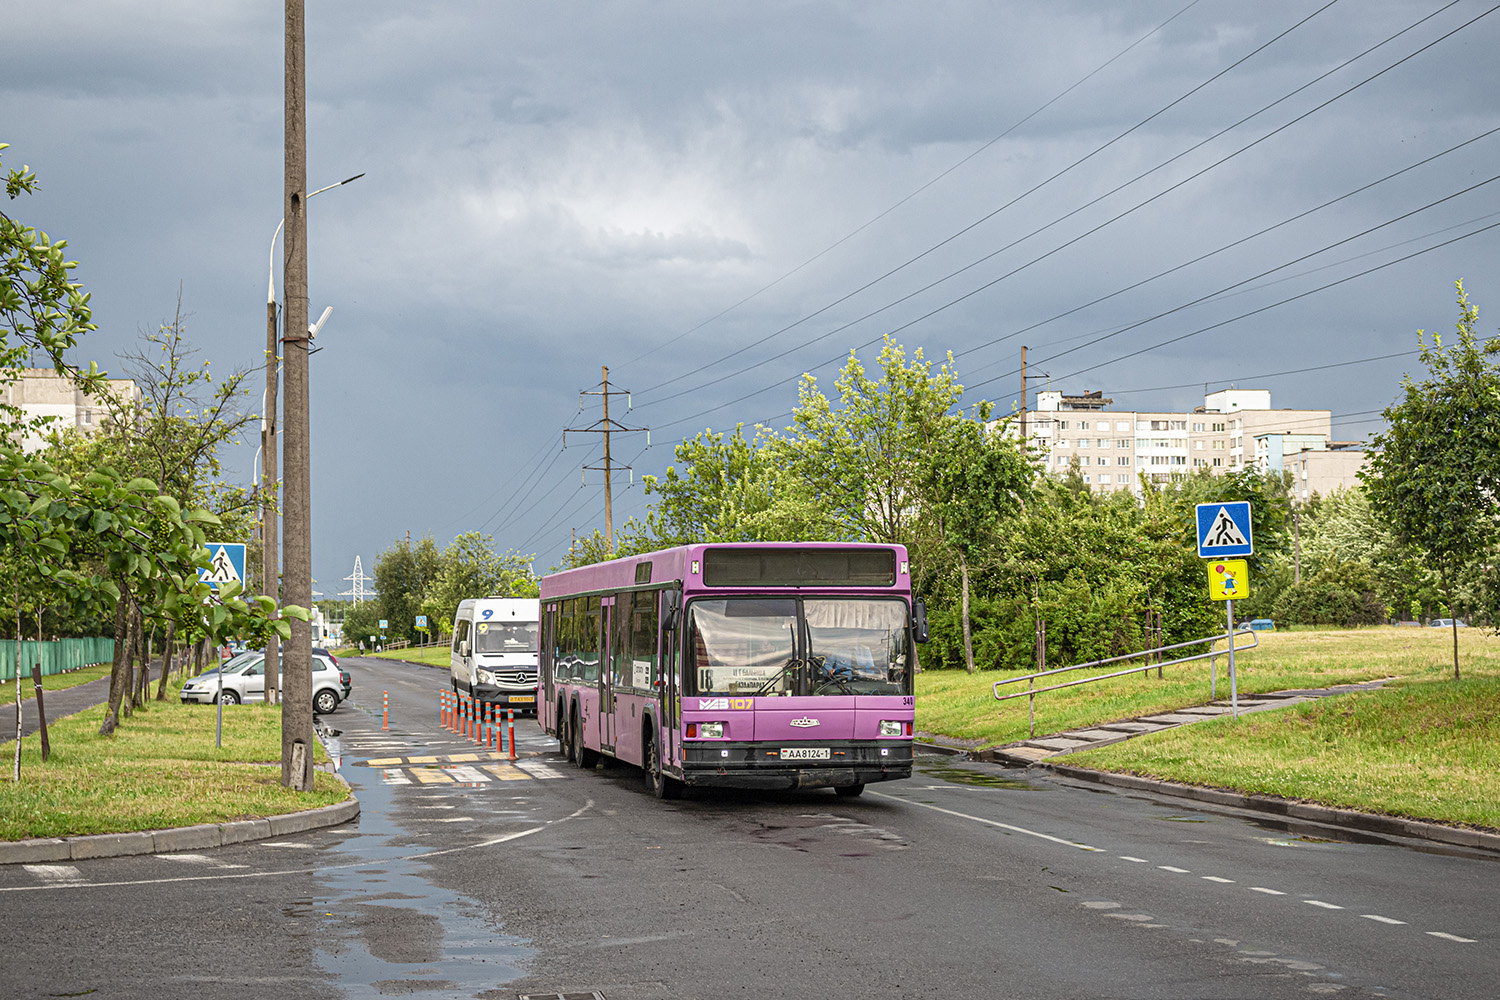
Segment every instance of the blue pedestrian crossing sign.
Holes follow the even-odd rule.
[[[1253,555],[1251,524],[1251,507],[1248,500],[1197,504],[1196,511],[1198,550],[1201,558],[1213,559]]]
[[[242,543],[226,543],[208,542],[207,547],[211,556],[211,568],[199,570],[199,580],[209,583],[216,591],[223,584],[233,582],[243,585],[245,581],[246,563],[246,545]]]

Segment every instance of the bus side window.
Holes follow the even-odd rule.
[[[629,646],[627,667],[631,675],[630,684],[639,689],[649,689],[655,682],[657,670],[657,603],[658,591],[633,593],[629,613]]]
[[[559,641],[559,653],[557,663],[556,676],[561,680],[572,680],[577,652],[576,635],[575,602],[572,598],[561,602]]]
[[[630,688],[632,681],[630,667],[629,632],[630,603],[632,595],[628,594],[617,595],[609,617],[609,636],[606,644],[611,682],[615,689]]]
[[[580,645],[580,681],[591,684],[596,684],[600,678],[601,638],[601,607],[600,598],[596,596],[581,601],[579,622],[581,626]]]

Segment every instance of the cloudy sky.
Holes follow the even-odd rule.
[[[356,555],[369,572],[378,553],[409,534],[443,544],[472,529],[554,565],[571,539],[603,523],[598,436],[560,433],[596,422],[601,365],[635,407],[612,417],[652,432],[615,438],[614,458],[635,468],[616,482],[615,523],[644,508],[639,479],[672,461],[672,444],[705,428],[788,422],[800,373],[818,373],[827,389],[851,348],[870,359],[883,334],[939,358],[951,350],[969,399],[1017,400],[1019,348],[1028,346],[1034,387],[1104,391],[1120,408],[1187,409],[1228,384],[1271,389],[1274,406],[1332,409],[1337,438],[1368,437],[1415,359],[1415,331],[1452,329],[1454,280],[1464,278],[1489,334],[1500,281],[1500,145],[1500,16],[1486,0],[1055,0],[1031,2],[409,2],[313,0],[307,8],[308,188],[366,175],[309,203],[311,314],[335,307],[312,361],[314,573],[324,595],[347,590]],[[72,358],[120,372],[119,354],[172,315],[180,288],[191,340],[219,371],[261,365],[269,249],[282,209],[283,7],[244,0],[73,0],[7,10],[0,88],[5,165],[34,168],[43,192],[7,209],[70,245],[100,325]],[[255,441],[227,457],[235,476],[251,478]]]

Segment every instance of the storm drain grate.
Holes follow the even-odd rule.
[[[587,992],[550,993],[538,994],[519,994],[517,1000],[607,1000],[601,992],[595,991]]]

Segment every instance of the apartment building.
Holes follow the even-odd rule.
[[[86,433],[95,433],[107,417],[108,410],[101,400],[86,395],[68,379],[60,376],[52,369],[22,369],[20,379],[0,387],[0,403],[18,407],[27,419],[43,416],[55,417],[51,427],[72,426]],[[111,394],[126,401],[140,401],[143,395],[132,379],[110,379],[108,383]],[[44,443],[42,436],[33,432],[24,436],[21,442],[22,450],[29,453],[40,450]]]
[[[1065,473],[1076,459],[1082,479],[1096,492],[1128,491],[1139,495],[1141,473],[1151,482],[1168,482],[1172,476],[1206,468],[1216,472],[1235,471],[1252,465],[1264,469],[1286,469],[1303,452],[1328,452],[1331,423],[1330,410],[1272,409],[1269,390],[1228,389],[1206,395],[1202,406],[1190,412],[1117,410],[1100,391],[1071,396],[1051,389],[1037,393],[1037,407],[1026,415],[1026,436],[1035,452],[1042,456],[1050,472]],[[1310,476],[1316,471],[1326,493],[1330,480],[1342,483],[1343,467],[1315,461],[1308,468]]]

